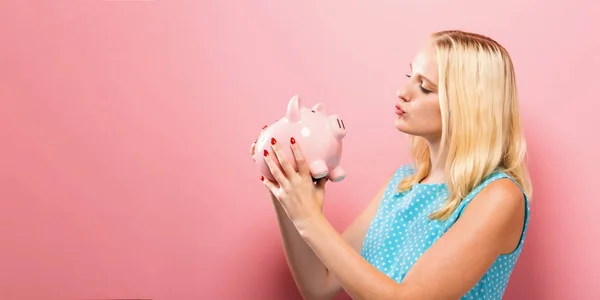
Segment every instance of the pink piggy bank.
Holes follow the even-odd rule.
[[[293,153],[290,148],[290,138],[293,137],[300,148],[308,164],[313,179],[319,179],[325,177],[334,182],[338,182],[344,179],[346,175],[340,164],[342,149],[342,141],[346,134],[346,129],[342,119],[335,115],[326,115],[324,104],[318,103],[310,109],[301,107],[301,102],[299,96],[293,96],[288,103],[287,112],[285,116],[269,126],[262,132],[255,145],[254,160],[263,176],[271,181],[275,181],[264,159],[263,150],[267,149],[270,155],[275,155],[271,148],[271,138],[275,138],[282,148],[288,160],[293,166],[296,171],[298,170]]]

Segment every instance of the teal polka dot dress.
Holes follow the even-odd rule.
[[[414,170],[411,165],[407,164],[400,167],[395,173],[388,185],[377,213],[370,225],[360,254],[371,264],[397,282],[401,282],[411,267],[423,253],[447,231],[458,219],[466,206],[481,189],[495,180],[502,178],[510,178],[507,174],[500,172],[494,173],[489,176],[466,197],[450,217],[446,221],[430,220],[429,215],[441,207],[448,194],[445,184],[416,184],[411,190],[404,192],[398,192],[397,186],[404,177],[413,174]],[[526,219],[523,233],[518,248],[512,253],[498,257],[488,271],[479,281],[462,299],[501,299],[505,291],[510,276],[522,249],[529,221],[529,204],[527,203]]]

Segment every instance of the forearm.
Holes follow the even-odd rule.
[[[315,254],[298,232],[296,228],[277,199],[272,198],[273,204],[275,208],[283,245],[285,256],[295,281],[304,299],[325,299],[329,297],[334,288],[330,286],[330,280],[328,280],[327,270],[325,266]]]
[[[304,239],[315,254],[344,289],[353,299],[368,299],[372,300],[387,299],[406,299],[400,285],[375,268],[365,260],[346,242],[323,216],[318,216],[313,220],[298,228],[300,236]]]

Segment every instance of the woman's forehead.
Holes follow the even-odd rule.
[[[412,72],[418,73],[432,81],[433,84],[438,84],[438,67],[436,53],[435,48],[430,43],[426,43],[417,53],[413,59],[411,66]]]

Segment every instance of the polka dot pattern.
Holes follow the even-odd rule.
[[[441,208],[448,193],[445,184],[415,184],[411,190],[404,192],[397,192],[397,186],[401,180],[414,172],[413,166],[408,164],[400,167],[395,173],[388,185],[381,203],[366,235],[361,254],[368,262],[397,282],[401,282],[412,266],[426,250],[430,247],[454,224],[473,197],[492,181],[502,178],[511,178],[504,173],[499,172],[491,174],[465,198],[451,216],[445,221],[432,220],[428,218],[430,214]],[[501,299],[503,295],[512,271],[521,252],[527,229],[529,218],[529,206],[527,202],[526,221],[520,244],[514,252],[499,257],[485,274],[469,292],[460,299]]]

